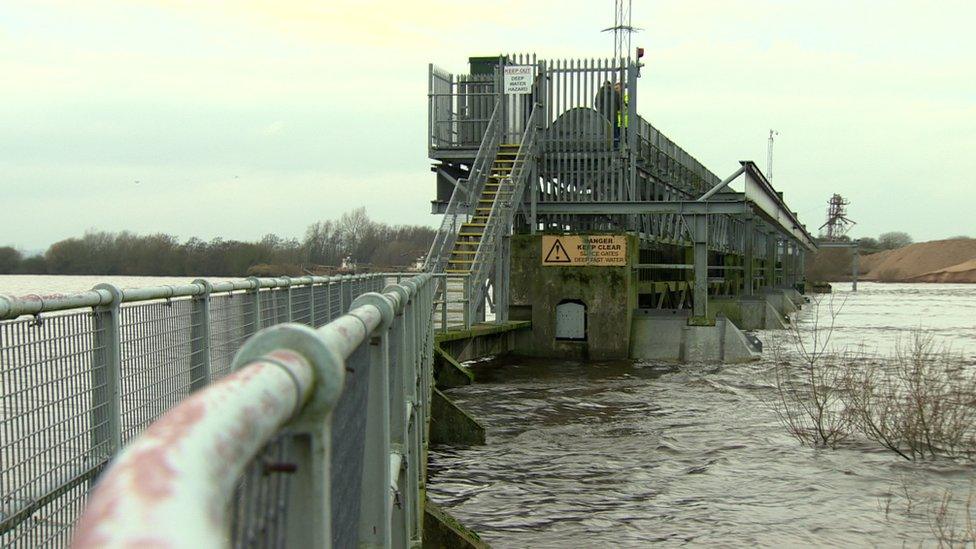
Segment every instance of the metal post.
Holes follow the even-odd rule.
[[[284,282],[284,288],[277,291],[284,294],[284,306],[285,304],[284,310],[280,314],[276,314],[276,319],[278,323],[285,323],[293,321],[292,308],[292,279],[286,276],[281,278]]]
[[[417,323],[418,289],[414,281],[410,280],[405,282],[411,293],[405,313],[407,325],[407,339],[404,375],[407,421],[406,457],[407,469],[404,503],[409,508],[407,525],[411,544],[419,535],[419,525],[422,518],[419,514],[420,505],[419,500],[420,491],[419,479],[421,467],[420,456],[421,427],[418,420],[420,404],[418,396],[418,354],[419,332]]]
[[[781,287],[792,287],[791,279],[792,277],[792,265],[793,251],[792,249],[793,245],[792,241],[784,240],[783,245],[782,272],[782,276]]]
[[[857,287],[859,272],[859,249],[856,247],[851,248],[852,252],[852,291],[855,292],[857,291]]]
[[[391,328],[389,342],[390,369],[389,374],[393,382],[390,397],[391,450],[389,456],[391,487],[395,504],[391,514],[393,547],[407,547],[409,543],[409,527],[411,520],[406,501],[407,482],[406,459],[408,440],[409,402],[407,396],[407,318],[405,312],[408,295],[407,288],[398,285],[384,287],[384,293],[396,292],[399,296]]]
[[[637,102],[638,98],[637,89],[637,72],[635,63],[629,62],[627,70],[627,83],[628,103],[627,108],[628,112],[626,134],[628,157],[628,172],[629,200],[636,200],[637,170],[636,154],[637,148],[637,134],[636,129],[638,125]],[[629,228],[636,231],[636,214],[632,218],[634,225]]]
[[[308,431],[295,434],[291,440],[291,455],[296,467],[289,484],[287,523],[286,527],[289,547],[331,547],[331,461],[330,441],[331,437],[331,418],[316,426],[310,426]]]
[[[754,286],[755,276],[754,269],[755,265],[754,258],[755,232],[755,221],[752,215],[747,215],[745,219],[744,227],[744,248],[743,263],[744,271],[743,275],[744,279],[743,295],[750,298],[754,293]]]
[[[93,314],[94,334],[91,376],[91,454],[100,458],[108,458],[116,454],[122,445],[121,430],[121,365],[120,308],[123,293],[119,288],[110,284],[98,284],[92,289],[108,291],[112,298],[112,302],[94,308]]]
[[[805,284],[806,280],[805,275],[805,255],[806,253],[804,249],[801,249],[799,254],[798,261],[798,282],[802,283],[804,287],[802,291],[806,292],[805,291]]]
[[[190,390],[194,391],[207,385],[211,380],[211,353],[210,316],[210,295],[213,288],[210,282],[202,279],[198,279],[193,282],[203,287],[203,292],[192,299],[191,322],[191,371]]]
[[[442,278],[440,284],[442,300],[441,307],[441,331],[446,331],[448,328],[448,305],[449,301],[448,284],[448,278],[446,273],[436,275]]]
[[[462,275],[462,282],[463,292],[462,296],[463,300],[463,321],[465,329],[470,329],[472,325],[472,304],[471,297],[472,289],[470,286],[470,275]]]
[[[315,295],[316,291],[315,284],[315,277],[311,277],[309,284],[308,282],[309,302],[309,325],[314,328],[316,325],[316,310]]]
[[[244,335],[249,337],[261,329],[262,319],[262,308],[261,303],[262,297],[260,292],[261,284],[260,280],[256,277],[251,277],[246,280],[252,283],[252,289],[247,291],[245,295],[249,296],[249,302],[245,307]]]
[[[510,270],[510,253],[511,237],[506,234],[500,238],[498,252],[501,258],[500,265],[500,274],[496,280],[497,284],[497,292],[495,296],[496,308],[496,323],[508,322],[509,318]]]
[[[707,319],[708,266],[707,262],[708,258],[708,224],[707,215],[703,214],[692,215],[693,239],[694,289],[693,316],[699,319]]]
[[[391,490],[392,475],[390,470],[391,438],[389,358],[389,331],[394,318],[394,308],[387,298],[377,293],[366,293],[356,298],[351,307],[354,309],[362,305],[372,304],[382,311],[384,320],[369,339],[368,359],[368,396],[366,406],[365,444],[364,449],[361,489],[361,500],[364,504],[361,509],[359,536],[360,545],[367,547],[390,547],[392,542],[391,525],[393,500]],[[365,371],[356,367],[355,371]]]
[[[771,232],[766,232],[766,261],[764,267],[764,271],[765,287],[773,287],[775,283],[775,270],[777,250],[777,242],[776,235]]]

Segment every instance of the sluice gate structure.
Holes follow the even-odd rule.
[[[431,210],[443,216],[422,273],[388,273],[346,277],[263,278],[132,289],[101,285],[79,295],[0,299],[0,545],[16,547],[175,546],[432,547],[485,545],[426,499],[426,459],[429,443],[484,443],[484,429],[437,389],[473,381],[460,361],[505,352],[552,357],[730,361],[754,359],[758,346],[742,330],[779,327],[800,303],[804,255],[817,245],[756,165],[746,160],[721,179],[637,114],[639,64],[631,60],[546,61],[529,56],[473,57],[467,75],[430,67],[428,145],[437,187]],[[728,187],[741,178],[742,192]]]
[[[429,66],[429,153],[437,178],[432,210],[444,216],[427,264],[432,271],[467,277],[463,290],[474,318],[531,320],[533,336],[517,351],[533,355],[624,358],[736,360],[754,357],[755,347],[740,331],[783,326],[785,315],[800,305],[805,253],[818,249],[815,241],[753,161],[744,161],[721,179],[639,115],[637,85],[641,66],[634,60],[540,60],[529,54],[470,59],[469,74],[455,74]],[[741,178],[743,191],[735,192],[728,185]]]

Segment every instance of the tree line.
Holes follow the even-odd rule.
[[[354,270],[359,271],[410,267],[427,252],[436,231],[426,226],[390,225],[369,219],[363,207],[346,213],[335,220],[320,221],[309,226],[302,240],[270,234],[255,242],[249,242],[216,238],[209,242],[193,237],[183,242],[169,234],[138,235],[127,231],[119,232],[88,231],[81,237],[70,238],[54,243],[41,255],[26,257],[14,247],[0,247],[0,274],[138,275],[185,276],[299,275],[307,272],[324,273]]]

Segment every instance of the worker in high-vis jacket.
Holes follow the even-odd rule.
[[[614,84],[614,91],[615,99],[614,103],[617,107],[616,120],[614,131],[614,144],[616,148],[620,141],[621,129],[627,129],[629,120],[628,113],[629,95],[626,91],[622,91],[622,86],[619,81]]]

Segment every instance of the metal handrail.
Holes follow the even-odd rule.
[[[468,282],[469,309],[477,311],[478,306],[485,298],[487,278],[497,252],[496,238],[501,236],[500,232],[511,226],[515,211],[521,200],[529,170],[525,170],[530,157],[535,154],[536,139],[539,133],[537,120],[543,110],[536,104],[526,122],[526,128],[521,139],[510,176],[500,182],[499,191],[495,196],[482,238],[477,248],[472,265],[472,275]],[[503,186],[508,187],[511,191],[508,199],[501,199]]]
[[[362,495],[374,503],[362,510],[359,525],[360,541],[369,546],[406,546],[417,533],[409,520],[400,529],[392,518],[399,508],[416,518],[423,504],[406,489],[419,481],[411,477],[423,474],[418,460],[427,438],[407,436],[424,426],[431,388],[433,342],[429,307],[432,303],[434,275],[424,273],[377,293],[362,294],[353,302],[349,312],[316,330],[299,324],[282,324],[261,331],[249,340],[234,358],[234,373],[198,391],[158,419],[121,451],[99,482],[74,533],[74,547],[124,546],[152,541],[155,545],[216,547],[228,545],[229,503],[244,469],[260,454],[260,450],[282,432],[303,448],[295,453],[293,488],[288,500],[288,545],[324,547],[332,546],[330,482],[332,430],[330,416],[345,387],[346,364],[367,342],[369,350],[360,369],[368,377],[369,399],[361,413],[366,415],[363,467]],[[418,410],[396,422],[391,420],[391,412],[414,409]],[[405,490],[405,501],[396,501],[393,494]]]
[[[365,280],[380,275],[378,272],[357,275],[285,277],[251,277],[246,279],[233,281],[221,281],[209,283],[201,280],[182,285],[167,285],[119,290],[121,296],[120,303],[125,303],[187,297],[193,297],[245,290],[276,289]],[[0,321],[16,318],[22,315],[35,315],[48,312],[62,311],[107,305],[114,302],[112,291],[102,288],[96,288],[89,291],[66,295],[54,295],[48,296],[32,295],[20,296],[0,295]]]
[[[437,273],[443,272],[448,262],[449,255],[460,228],[459,217],[472,215],[477,202],[467,198],[479,196],[488,178],[490,162],[496,156],[499,144],[499,131],[501,120],[501,109],[497,101],[468,177],[454,189],[441,223],[424,263],[424,270]]]

